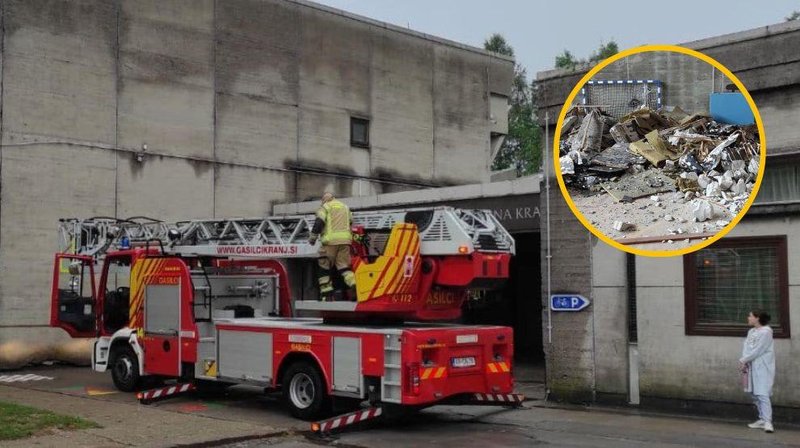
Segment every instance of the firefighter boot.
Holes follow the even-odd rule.
[[[334,295],[334,289],[332,284],[329,280],[327,283],[320,283],[320,301],[331,301]]]
[[[351,269],[347,268],[339,270],[339,272],[346,286],[346,289],[343,294],[347,300],[352,301],[357,301],[356,289],[355,276]]]
[[[333,283],[330,275],[330,271],[327,269],[321,268],[318,279],[320,299],[320,301],[329,301],[333,295],[334,291]]]

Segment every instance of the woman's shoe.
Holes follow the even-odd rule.
[[[765,426],[765,422],[762,420],[760,419],[750,424],[748,424],[748,427],[754,429],[763,429]]]
[[[769,433],[773,433],[774,432],[774,428],[771,422],[767,422],[764,424],[764,428],[765,432]]]

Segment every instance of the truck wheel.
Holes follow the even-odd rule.
[[[114,358],[111,368],[112,377],[115,387],[121,391],[126,392],[133,392],[139,387],[141,380],[139,373],[138,358],[131,348],[126,346],[118,350]]]
[[[288,405],[293,416],[304,420],[313,420],[327,412],[330,402],[322,375],[316,367],[307,361],[301,361],[293,364],[288,368],[282,380],[282,389],[284,400]]]

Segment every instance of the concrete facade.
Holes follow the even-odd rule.
[[[496,182],[400,192],[369,196],[340,197],[339,199],[354,210],[397,208],[411,208],[451,202],[486,200],[500,201],[504,198],[523,195],[540,195],[541,174],[531,176]],[[276,204],[273,208],[273,214],[278,215],[303,214],[313,214],[319,209],[320,204],[319,200],[313,200],[296,203]],[[539,226],[539,213],[537,208],[535,221],[526,226],[526,230],[536,230]],[[503,222],[504,217],[502,213],[495,213],[496,217]]]
[[[797,151],[797,137],[792,124],[800,120],[800,109],[794,107],[800,99],[800,53],[793,51],[800,43],[800,24],[792,21],[726,35],[680,44],[689,48],[705,53],[720,62],[733,72],[746,87],[756,103],[765,125],[770,156]],[[537,73],[537,102],[540,122],[543,126],[545,115],[549,116],[551,136],[560,110],[571,90],[591,67],[587,66],[573,71],[565,70],[552,70]],[[685,92],[693,91],[694,80],[680,80],[680,63],[676,65],[676,61],[687,63],[681,56],[665,56],[654,62],[654,68],[665,69],[666,97],[665,104],[670,106],[670,100],[680,105],[689,94],[676,92],[676,87]],[[698,80],[697,91],[719,91],[723,81],[718,73]],[[628,73],[624,62],[619,62],[608,67],[624,79]],[[642,77],[647,73],[630,73],[633,78]],[[650,56],[634,55],[641,60]]]
[[[662,104],[679,107],[689,113],[708,113],[709,106],[708,94],[725,91],[727,85],[732,83],[725,75],[710,64],[695,57],[680,53],[659,51],[634,54],[614,62],[603,68],[593,79],[598,80],[649,80],[654,79],[662,82]],[[554,92],[548,78],[548,83],[544,84],[544,89],[540,89],[542,98],[546,101],[553,101]],[[574,76],[566,76],[561,70],[552,73],[559,83],[572,80]],[[552,104],[546,109],[557,119],[561,104],[556,108]],[[580,91],[575,99],[576,104],[580,102],[581,97]],[[545,74],[538,74],[547,79]],[[572,82],[577,83],[580,77]],[[563,85],[571,90],[571,86]],[[586,73],[582,70],[580,76]]]
[[[685,334],[684,275],[683,257],[657,258],[635,256],[636,282],[636,318],[638,330],[638,387],[642,402],[657,398],[684,400],[710,400],[749,404],[750,400],[742,391],[736,364],[741,351],[743,338],[722,336],[691,336]],[[626,254],[593,238],[592,259],[592,294],[594,301],[590,319],[594,321],[593,354],[596,380],[594,393],[629,397],[628,328],[626,321],[628,314],[626,266]],[[780,219],[744,219],[727,237],[787,235],[788,245],[790,316],[792,337],[775,340],[777,371],[773,401],[776,406],[800,408],[800,380],[794,372],[800,371],[800,345],[795,332],[800,330],[800,233],[798,216],[787,216]],[[562,321],[553,324],[562,328],[570,325]],[[560,360],[548,358],[548,362],[560,364]]]
[[[550,236],[552,252],[552,292],[580,293],[592,299],[593,305],[583,312],[543,314],[545,325],[551,324],[553,336],[551,344],[546,343],[548,388],[554,397],[576,400],[610,400],[638,404],[676,402],[683,408],[704,406],[703,402],[713,401],[717,410],[721,403],[750,404],[749,398],[742,391],[736,367],[743,337],[686,336],[683,257],[661,258],[634,257],[635,278],[627,278],[630,272],[625,254],[599,241],[584,228],[571,213],[556,187],[550,193]],[[796,128],[799,113],[800,65],[800,22],[780,24],[685,44],[715,58],[732,70],[748,88],[759,108],[766,129],[768,162],[766,166],[765,179],[780,166],[797,165],[800,141]],[[800,260],[797,256],[799,239],[797,213],[800,191],[793,191],[788,200],[777,203],[757,202],[729,236],[786,236],[788,243],[789,303],[792,338],[776,340],[778,367],[773,403],[785,414],[800,406],[800,381],[794,373],[799,370],[797,335],[800,330]],[[552,71],[538,74],[541,109],[549,115],[551,142],[555,120],[565,99],[586,70],[574,72]],[[546,252],[548,231],[542,231],[542,248]],[[629,294],[635,294],[635,303],[629,302]],[[631,336],[632,323],[636,324],[635,336]],[[546,274],[543,269],[543,282],[546,286]],[[548,296],[544,287],[543,300]]]
[[[460,44],[300,0],[200,0],[196,1],[4,0],[2,6],[2,148],[0,154],[0,342],[13,334],[26,340],[61,336],[45,328],[49,319],[49,293],[57,218],[66,217],[112,216],[122,218],[142,215],[167,220],[206,217],[258,216],[268,214],[273,203],[310,199],[329,187],[343,195],[362,195],[482,181],[489,178],[491,142],[506,133],[506,108],[496,98],[508,98],[514,60]],[[370,149],[350,145],[350,117],[370,119]]]

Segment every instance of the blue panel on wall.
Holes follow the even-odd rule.
[[[728,124],[745,125],[754,123],[754,116],[752,111],[744,96],[740,93],[712,93],[710,96],[710,104],[709,108],[712,118],[719,122]]]

